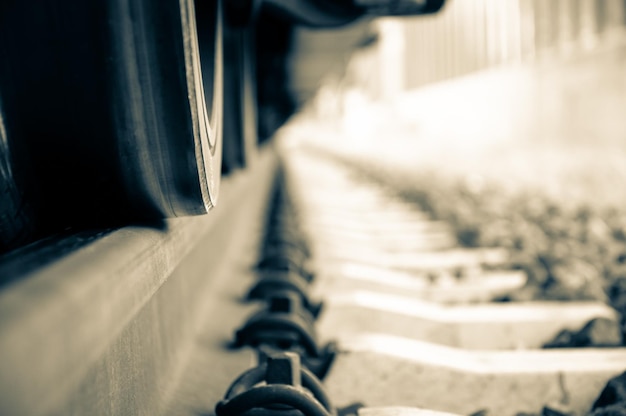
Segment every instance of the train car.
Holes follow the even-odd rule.
[[[68,227],[99,226],[207,213],[217,202],[221,174],[246,165],[259,137],[266,138],[296,109],[289,90],[287,68],[293,24],[302,24],[324,28],[348,24],[367,15],[416,14],[436,12],[444,1],[369,2],[351,1],[275,1],[235,0],[198,2],[188,1],[139,2],[111,1],[87,2],[48,1],[32,3],[7,1],[0,6],[0,39],[2,60],[0,67],[2,183],[3,195],[0,211],[0,250],[5,251]]]

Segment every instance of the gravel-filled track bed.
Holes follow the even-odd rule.
[[[491,415],[540,414],[545,405],[564,415],[587,415],[606,383],[626,370],[626,350],[622,347],[618,313],[603,301],[589,297],[572,297],[569,302],[535,297],[522,302],[493,302],[527,287],[534,282],[526,270],[514,267],[512,247],[474,244],[468,247],[459,242],[456,224],[445,217],[433,219],[433,213],[420,207],[395,190],[363,175],[363,166],[350,165],[304,146],[292,145],[283,148],[287,177],[287,184],[312,245],[316,275],[313,291],[326,302],[318,323],[319,336],[338,340],[340,352],[325,384],[338,405],[360,399],[368,406],[405,406],[466,415],[479,411]],[[589,333],[599,343],[594,348],[540,349],[565,329],[576,331],[593,319],[604,325],[604,333]]]

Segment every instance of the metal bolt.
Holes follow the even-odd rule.
[[[277,384],[290,385],[297,388],[301,387],[301,374],[300,357],[298,354],[291,352],[286,352],[282,353],[275,353],[268,356],[266,376],[265,377],[267,384]]]

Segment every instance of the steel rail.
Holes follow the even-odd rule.
[[[233,272],[233,262],[256,236],[252,230],[258,233],[276,171],[277,159],[272,146],[265,146],[251,170],[240,171],[225,179],[219,206],[206,216],[166,220],[161,229],[138,226],[129,226],[80,241],[81,237],[73,237],[0,259],[0,276],[9,278],[0,295],[0,414],[95,414],[128,414],[157,414],[164,405],[163,391],[167,390],[186,343],[192,342],[196,317],[216,275]],[[26,263],[39,261],[39,257],[48,258],[47,264],[31,268]]]

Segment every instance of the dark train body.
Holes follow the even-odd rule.
[[[70,1],[4,2],[0,7],[0,93],[2,201],[0,205],[0,250],[4,252],[67,228],[106,227],[165,218],[206,213],[217,201],[220,175],[245,166],[258,143],[266,139],[298,106],[289,85],[289,65],[294,24],[326,28],[348,24],[368,14],[430,13],[441,7],[442,1],[390,6],[363,6],[351,0],[257,1],[252,0],[212,1],[115,1]]]

